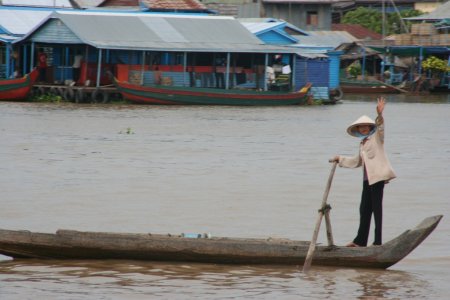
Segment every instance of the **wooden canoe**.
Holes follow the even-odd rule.
[[[343,93],[350,94],[352,93],[361,94],[369,93],[384,94],[400,93],[400,89],[398,89],[393,86],[388,84],[384,84],[379,81],[365,81],[351,80],[341,79],[340,86],[343,92]]]
[[[39,74],[37,69],[34,69],[33,71],[21,78],[7,79],[0,79],[0,100],[24,100],[27,96],[31,90],[33,85],[35,82]]]
[[[298,105],[306,103],[311,84],[307,84],[299,92],[283,92],[267,91],[245,90],[232,89],[228,90],[223,89],[205,88],[179,87],[158,85],[159,86],[142,86],[120,81],[115,78],[113,80],[116,87],[124,98],[132,102],[143,104],[184,105],[219,105],[242,106],[269,106]]]
[[[54,234],[23,231],[0,230],[0,253],[15,258],[68,259],[116,259],[195,262],[237,264],[283,264],[302,265],[308,250],[309,242],[270,238],[266,239],[224,238],[219,237],[205,238],[189,238],[180,236],[153,234],[140,234],[89,232],[82,232],[70,230],[59,230]],[[401,260],[420,244],[434,229],[443,216],[439,215],[427,218],[414,229],[406,231],[396,238],[380,246],[359,247],[355,248],[336,246],[317,246],[314,256],[313,265],[348,267],[387,268]]]

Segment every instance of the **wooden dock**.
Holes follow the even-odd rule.
[[[58,85],[46,84],[34,84],[32,90],[33,97],[34,96],[50,95],[57,96],[61,96],[64,100],[77,103],[108,103],[112,99],[121,99],[121,95],[113,85],[102,86],[98,87],[84,86]]]

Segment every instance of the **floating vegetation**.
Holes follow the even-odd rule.
[[[43,95],[35,96],[31,97],[31,101],[36,102],[42,102],[55,103],[59,103],[63,101],[64,100],[61,96],[57,95],[53,95],[53,94],[48,93]]]
[[[121,130],[119,133],[120,134],[135,134],[133,130],[129,127],[124,131]]]

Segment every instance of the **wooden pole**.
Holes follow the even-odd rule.
[[[329,211],[330,208],[327,208],[329,209],[325,212],[325,216],[326,230],[327,234],[328,246],[334,246],[334,242],[332,232],[330,216]]]
[[[102,62],[102,48],[98,49],[98,59],[97,72],[97,76],[96,87],[98,88],[100,85],[101,70]]]
[[[303,272],[307,272],[311,265],[312,260],[316,246],[316,243],[322,219],[325,214],[327,231],[327,235],[329,246],[333,245],[333,240],[332,236],[331,225],[329,217],[329,211],[330,207],[327,204],[327,200],[335,170],[337,165],[337,161],[334,161],[327,183],[326,189],[323,196],[322,204],[318,217],[313,235],[304,264],[303,268]]]

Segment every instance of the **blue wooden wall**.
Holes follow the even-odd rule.
[[[329,57],[330,62],[329,67],[329,87],[332,89],[338,88],[340,85],[339,73],[340,71],[340,56],[342,53],[342,51],[334,51],[332,52],[328,52],[327,54]]]
[[[55,43],[62,44],[60,43],[71,44],[83,44],[83,42],[63,23],[58,19],[51,19],[48,23],[44,25],[34,34],[33,34],[31,39],[33,42],[50,43]]]
[[[326,100],[329,99],[329,88],[330,78],[329,74],[330,66],[330,60],[327,58],[317,59],[308,59],[300,57],[297,57],[295,67],[295,90],[298,90],[302,87],[307,83],[312,83],[312,87],[311,91],[315,99],[322,99]]]
[[[283,45],[292,44],[293,44],[293,41],[282,35],[276,32],[272,31],[270,31],[257,35],[258,37],[259,38],[267,44]]]

